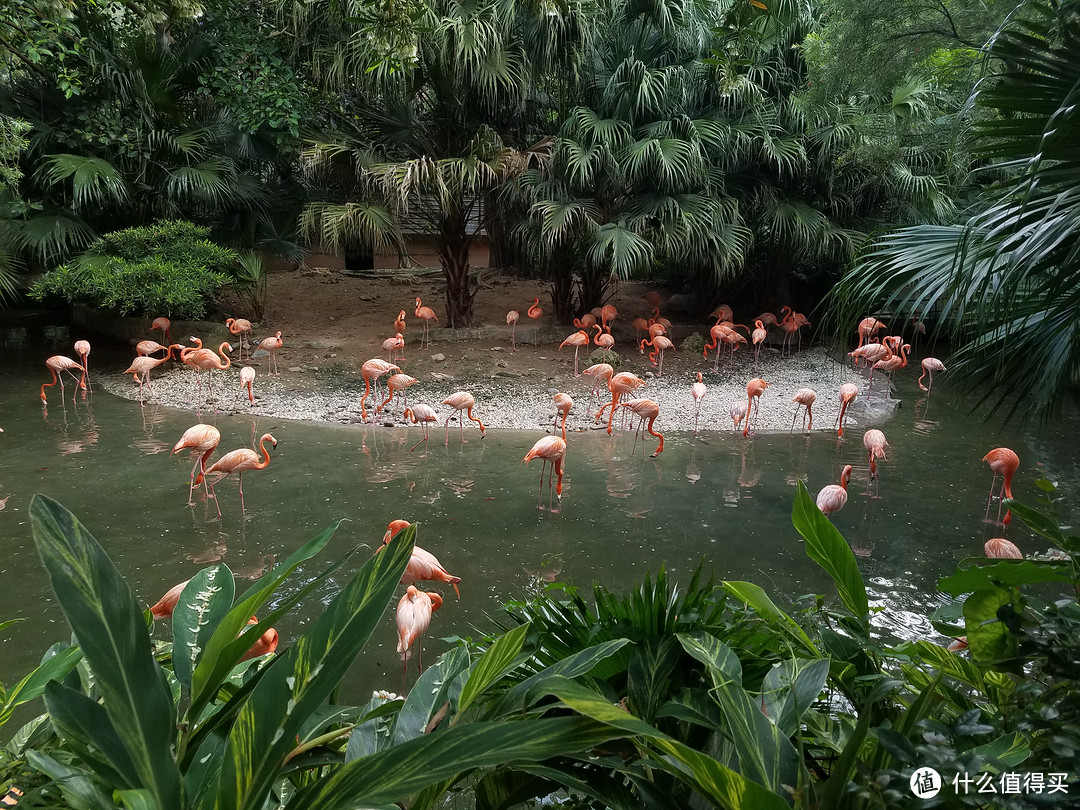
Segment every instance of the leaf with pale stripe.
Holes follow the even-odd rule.
[[[234,581],[231,571],[223,563],[202,570],[189,580],[178,600],[172,616],[173,638],[173,672],[179,682],[190,691],[192,684],[192,673],[202,655],[203,648],[222,619],[232,607],[234,592]]]

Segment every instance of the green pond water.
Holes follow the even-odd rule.
[[[1022,458],[1014,494],[1034,503],[1036,470],[1074,493],[1080,416],[1071,408],[1052,429],[997,432],[950,396],[948,375],[939,375],[929,401],[915,387],[915,372],[897,376],[904,407],[883,427],[892,448],[876,482],[869,488],[860,429],[839,441],[834,433],[740,435],[716,432],[668,435],[663,455],[654,460],[632,452],[633,434],[590,433],[570,436],[564,497],[557,514],[536,508],[540,464],[520,465],[541,432],[490,431],[484,441],[472,430],[471,442],[408,452],[421,432],[187,412],[122,400],[98,390],[88,399],[62,404],[57,390],[43,414],[37,388],[48,379],[43,360],[54,353],[73,355],[68,330],[29,324],[0,326],[0,499],[8,499],[0,515],[0,619],[24,618],[6,631],[0,681],[8,684],[36,664],[45,648],[70,634],[32,543],[27,507],[33,493],[48,493],[74,512],[105,547],[144,605],[206,565],[222,560],[239,576],[253,577],[339,518],[347,518],[325,551],[300,569],[287,586],[298,589],[333,558],[360,543],[377,546],[390,519],[402,518],[419,523],[418,541],[462,580],[460,601],[447,586],[423,651],[428,661],[449,647],[444,637],[477,635],[492,628],[504,602],[521,598],[552,579],[587,588],[594,580],[615,587],[628,585],[664,564],[675,579],[686,580],[700,560],[718,578],[752,580],[784,604],[804,593],[831,592],[826,576],[807,558],[789,519],[795,482],[804,479],[812,494],[837,479],[843,463],[856,465],[848,503],[834,521],[858,555],[882,631],[914,638],[932,634],[928,614],[944,601],[934,583],[1002,530],[984,518],[991,473],[980,457],[997,445],[1011,446]],[[217,486],[223,516],[197,492],[195,506],[187,506],[189,460],[168,452],[185,429],[200,421],[214,423],[223,434],[218,453],[251,445],[267,431],[280,441],[269,468],[245,475],[246,517],[242,517],[235,479]],[[391,609],[350,674],[349,692],[358,697],[376,688],[400,690],[402,682]],[[284,644],[291,643],[369,554],[365,549],[278,627]],[[90,369],[123,368],[130,354],[95,347]],[[1015,522],[1008,535],[1028,553],[1046,546]],[[168,625],[159,623],[156,634],[167,639]]]

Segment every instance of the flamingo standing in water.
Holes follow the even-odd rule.
[[[411,419],[414,424],[422,424],[424,431],[424,438],[416,443],[410,450],[411,453],[421,443],[427,444],[428,438],[428,428],[430,424],[437,424],[439,418],[436,412],[429,406],[423,403],[418,403],[411,407],[407,407],[404,412],[404,418],[407,420]]]
[[[515,337],[516,333],[516,326],[520,317],[520,313],[516,310],[509,310],[506,315],[506,322],[512,329],[511,338],[512,346],[512,350],[516,352],[516,341]]]
[[[226,325],[231,334],[238,336],[239,348],[239,360],[243,362],[244,337],[248,336],[250,350],[250,335],[252,331],[252,323],[246,319],[227,318]]]
[[[759,378],[753,378],[747,384],[747,394],[748,398],[746,414],[746,419],[743,430],[744,437],[748,435],[749,431],[752,410],[755,418],[759,408],[760,398],[764,391],[770,384]]]
[[[1011,486],[1013,478],[1020,464],[1017,454],[1009,448],[1001,447],[992,450],[983,457],[981,460],[988,463],[994,475],[990,490],[990,496],[988,500],[987,511],[994,492],[994,485],[999,474],[1003,475],[1003,483],[998,497],[1013,498]],[[1003,520],[1003,525],[1007,527],[1011,521],[1011,510],[1007,510]]]
[[[80,364],[70,358],[60,355],[56,355],[48,358],[45,362],[46,368],[51,372],[51,382],[43,384],[40,391],[40,398],[43,404],[47,404],[45,388],[54,386],[59,382],[64,399],[64,386],[61,372],[66,371],[75,379],[77,387],[86,388],[84,377],[75,375],[76,369],[85,374],[85,368]]]
[[[556,406],[555,427],[557,427],[558,419],[558,415],[561,411],[563,417],[562,432],[562,437],[565,442],[566,436],[566,423],[568,415],[574,404],[572,398],[567,394],[560,392],[553,395],[553,399]]]
[[[216,450],[221,438],[220,432],[216,427],[206,424],[198,424],[187,429],[172,449],[171,454],[175,454],[186,449],[191,450],[195,460],[190,474],[189,497],[189,506],[192,505],[193,487],[199,483],[203,483],[207,496],[209,496],[209,491],[205,482],[206,462],[211,454]],[[200,473],[196,479],[196,468],[200,469]]]
[[[838,428],[838,437],[842,437],[844,429],[844,420],[847,409],[851,402],[855,400],[858,394],[858,389],[856,385],[852,383],[846,383],[841,385],[839,392],[839,396],[841,407],[837,422]]]
[[[1023,559],[1023,554],[1015,544],[1007,539],[1003,538],[992,538],[984,544],[984,553],[988,558],[1005,559]]]
[[[831,484],[822,488],[817,495],[816,504],[820,511],[827,516],[842,509],[848,500],[847,486],[853,470],[852,465],[844,466],[839,484]]]
[[[875,429],[869,429],[864,434],[863,440],[864,446],[868,452],[869,476],[870,480],[876,479],[877,468],[876,459],[880,458],[885,460],[885,449],[888,444],[885,435],[881,430]]]
[[[635,413],[641,420],[641,426],[645,428],[650,435],[659,438],[659,443],[657,448],[650,457],[655,458],[663,451],[664,443],[664,438],[662,434],[654,430],[653,426],[660,413],[660,408],[657,402],[647,399],[635,399],[624,403],[624,407]]]
[[[538,321],[543,316],[544,311],[539,305],[539,298],[534,298],[534,303],[527,309],[527,316],[534,321]],[[534,335],[534,341],[538,347],[539,344],[539,324],[537,324]]]
[[[430,347],[429,329],[429,325],[431,321],[439,322],[436,313],[430,308],[422,305],[421,297],[416,297],[414,315],[423,321],[423,335],[420,349],[424,348],[425,342]]]
[[[386,399],[381,402],[376,408],[375,413],[377,414],[400,393],[404,401],[402,406],[407,407],[408,403],[407,398],[406,389],[412,385],[416,384],[419,380],[403,373],[397,373],[388,378],[387,383],[388,393]]]
[[[361,399],[362,421],[367,421],[365,401],[372,392],[372,382],[376,383],[376,398],[377,396],[377,382],[378,378],[392,371],[401,373],[400,367],[377,358],[373,358],[363,363],[361,372],[365,383],[365,391]]]
[[[90,343],[86,340],[77,340],[74,344],[75,353],[80,356],[84,369],[84,373],[83,377],[87,385],[89,385],[88,359],[91,349]],[[92,385],[90,389],[92,393]]]
[[[283,346],[283,342],[281,338],[282,332],[278,331],[275,336],[264,338],[257,347],[257,350],[267,351],[271,357],[268,363],[268,374],[280,374],[278,367],[276,353]],[[273,371],[269,371],[272,362]]]
[[[452,394],[440,403],[449,406],[458,413],[461,432],[461,442],[466,443],[463,437],[463,424],[465,420],[461,412],[466,412],[468,419],[478,422],[481,433],[481,438],[485,437],[485,427],[480,419],[472,415],[472,410],[475,405],[475,400],[472,394],[464,391],[459,391]],[[446,418],[446,435],[443,446],[448,446],[448,424],[454,413]]]
[[[242,472],[265,469],[269,465],[271,457],[265,445],[269,441],[275,448],[278,441],[268,432],[260,438],[259,447],[263,455],[262,461],[256,452],[247,448],[243,448],[232,451],[223,456],[209,468],[204,471],[206,475],[213,473],[223,473],[210,486],[210,491],[217,503],[215,487],[223,479],[234,473],[238,474],[239,488],[242,510],[244,512],[244,500],[242,486]],[[219,503],[217,513],[221,516]]]
[[[542,487],[545,469],[548,463],[552,463],[552,471],[558,478],[555,490],[560,501],[561,500],[563,476],[563,461],[567,447],[566,442],[558,436],[546,436],[537,441],[532,448],[523,458],[523,463],[527,464],[535,458],[540,458],[544,462],[541,473],[538,505],[538,509],[542,509]],[[549,508],[551,508],[551,474],[549,474]]]
[[[906,367],[911,346],[905,343],[900,348],[900,352],[892,357],[875,363],[872,369],[872,374],[874,369],[880,369],[889,375],[886,393],[886,399],[891,398],[891,388],[892,376],[895,371]]]
[[[434,555],[419,546],[414,545],[413,551],[399,584],[410,585],[420,581],[441,582],[451,585],[460,599],[460,592],[458,588],[461,578],[450,574]],[[412,524],[407,521],[398,519],[390,522],[382,540],[382,544],[376,550],[376,554],[387,546],[398,533]]]
[[[928,357],[921,360],[922,373],[918,379],[919,389],[929,392],[932,386],[933,375],[934,371],[943,372],[947,370],[943,363],[938,358]],[[924,386],[922,382],[923,378],[929,374],[928,385]]]
[[[700,410],[702,402],[707,392],[706,386],[703,381],[701,372],[697,372],[697,379],[691,388],[691,395],[695,403],[695,435],[698,435],[698,423]]]
[[[171,338],[169,332],[171,325],[170,319],[166,317],[159,317],[153,320],[150,331],[161,331],[166,344],[171,344]]]
[[[255,369],[250,366],[245,366],[240,369],[240,374],[241,392],[246,387],[249,400],[249,406],[254,404],[252,385],[256,375]]]
[[[398,634],[397,652],[403,657],[403,678],[406,674],[411,645],[415,643],[417,647],[418,674],[422,669],[421,637],[429,627],[433,613],[442,606],[442,596],[436,592],[426,592],[418,590],[414,585],[409,585],[405,594],[398,603],[396,614],[396,622]]]
[[[816,399],[816,392],[809,388],[801,388],[796,393],[792,401],[797,405],[789,433],[793,430],[795,420],[799,414],[800,409],[805,409],[803,426],[807,431],[812,431],[812,406]],[[806,424],[807,416],[809,419],[809,425]]]
[[[589,345],[590,339],[589,335],[584,330],[580,330],[568,336],[559,346],[560,351],[565,345],[571,345],[575,347],[574,368],[574,376],[579,378],[578,365],[578,354],[580,347]]]
[[[733,430],[737,431],[741,423],[747,412],[747,407],[741,400],[732,402],[729,408],[729,415],[733,422]]]
[[[610,364],[600,363],[589,367],[581,373],[593,377],[593,385],[591,391],[589,411],[591,411],[593,406],[595,397],[599,392],[600,388],[608,382],[615,371]]]

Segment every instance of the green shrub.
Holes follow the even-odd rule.
[[[218,288],[231,282],[238,256],[234,251],[215,244],[208,239],[209,229],[182,221],[165,221],[148,226],[120,230],[102,236],[76,259],[45,274],[32,288],[31,297],[41,300],[50,296],[59,296],[71,303],[101,309],[114,314],[153,317],[164,315],[179,319],[198,319],[203,317]]]

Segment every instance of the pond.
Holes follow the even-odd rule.
[[[184,412],[115,398],[103,391],[62,404],[57,391],[44,413],[38,397],[47,355],[73,353],[65,326],[7,325],[0,328],[4,363],[0,392],[0,539],[0,619],[25,619],[7,630],[0,681],[9,684],[35,664],[47,646],[70,635],[32,543],[27,509],[33,493],[48,493],[74,512],[106,548],[144,605],[211,562],[223,561],[239,576],[254,577],[339,518],[346,518],[328,548],[293,576],[294,589],[356,543],[377,546],[390,519],[402,518],[419,523],[418,541],[462,580],[460,601],[448,587],[424,648],[429,661],[449,646],[442,638],[475,636],[492,629],[503,605],[554,579],[586,588],[595,580],[612,587],[626,586],[664,564],[675,579],[685,581],[700,561],[719,579],[747,579],[761,585],[782,605],[800,594],[830,591],[826,577],[806,556],[789,518],[796,479],[806,480],[811,493],[836,480],[844,462],[855,465],[850,501],[833,519],[856,553],[879,612],[877,626],[901,636],[930,635],[928,615],[943,599],[933,585],[965,556],[980,555],[985,540],[1002,532],[985,516],[991,472],[979,459],[994,446],[1010,445],[1022,458],[1014,494],[1033,503],[1036,470],[1074,492],[1080,415],[1070,409],[1051,430],[999,433],[950,396],[947,376],[938,377],[932,397],[917,396],[914,371],[897,378],[906,398],[896,418],[883,427],[892,448],[876,482],[869,484],[860,430],[839,441],[834,433],[740,435],[716,432],[668,435],[663,454],[655,460],[632,448],[633,433],[571,435],[564,495],[558,512],[537,509],[539,463],[523,467],[520,462],[541,432],[490,431],[486,439],[409,451],[421,432]],[[187,502],[189,460],[169,451],[186,428],[202,420],[221,430],[220,452],[251,445],[267,431],[280,441],[268,468],[245,476],[246,515],[242,517],[235,480],[217,486],[223,515],[197,491],[194,507]],[[402,685],[392,610],[388,611],[349,679],[356,696]],[[297,636],[369,553],[365,550],[277,628],[285,645]],[[95,348],[90,369],[123,368],[129,353]],[[1008,535],[1026,552],[1045,550],[1046,546],[1015,521]]]

